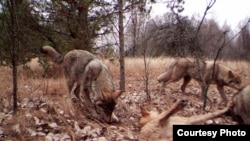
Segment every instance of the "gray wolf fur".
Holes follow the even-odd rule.
[[[234,94],[233,101],[233,105],[234,105],[230,111],[232,118],[240,124],[250,124],[250,84],[249,84],[244,87],[235,95]]]
[[[227,106],[224,109],[215,111],[216,112],[209,113],[202,115],[198,115],[189,117],[173,116],[173,114],[174,114],[180,110],[186,105],[186,101],[184,100],[179,100],[173,104],[169,110],[165,111],[164,111],[160,114],[151,111],[151,112],[146,111],[144,108],[141,108],[141,117],[139,120],[139,124],[141,127],[139,138],[139,140],[144,141],[172,141],[173,139],[172,133],[173,127],[173,125],[193,125],[200,124],[208,120],[222,115],[229,111],[229,109],[233,106],[232,102],[229,102]]]
[[[117,99],[122,93],[120,90],[116,90],[114,85],[112,75],[110,71],[104,63],[97,59],[94,55],[87,51],[81,50],[74,50],[70,51],[63,56],[59,53],[53,48],[49,46],[43,46],[40,51],[45,54],[47,58],[56,64],[62,66],[63,71],[67,84],[69,94],[71,95],[72,91],[76,97],[82,100],[81,96],[83,96],[87,106],[92,108],[93,115],[95,112],[101,116],[105,122],[111,122],[111,117],[114,116],[113,111],[115,107]],[[90,95],[93,94],[93,103],[91,100]],[[73,89],[75,82],[76,86],[73,92]]]
[[[239,74],[228,68],[218,63],[208,62],[199,60],[197,64],[194,59],[186,58],[176,58],[174,62],[170,64],[170,65],[167,71],[163,73],[158,76],[158,82],[163,83],[161,88],[164,88],[167,84],[178,81],[183,78],[184,78],[183,83],[181,87],[182,92],[185,93],[185,88],[192,78],[198,81],[201,86],[203,92],[205,91],[202,86],[202,82],[199,71],[200,72],[201,72],[203,76],[205,82],[208,86],[211,84],[215,84],[217,85],[217,89],[219,92],[225,104],[227,103],[227,98],[224,92],[224,88],[222,87],[227,86],[232,88],[239,89],[241,86],[241,78]]]

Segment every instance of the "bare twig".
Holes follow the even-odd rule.
[[[202,84],[201,88],[202,86],[202,94],[204,99],[203,108],[204,109],[205,109],[207,100],[208,98],[207,96],[208,86],[205,81],[204,76],[203,72],[202,74],[202,69],[199,63],[199,61],[201,58],[200,52],[195,52],[195,61],[197,65],[200,79],[201,79]],[[215,4],[216,0],[211,0],[209,4],[208,5],[205,10],[202,18],[199,24],[197,29],[193,40],[194,40],[194,41],[198,39],[198,35],[201,29],[201,25],[202,25],[204,21],[208,11],[211,9],[214,4]],[[194,45],[198,48],[200,48],[200,45],[196,45],[198,44]]]

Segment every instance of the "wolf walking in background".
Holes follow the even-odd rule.
[[[85,102],[88,107],[92,107],[98,115],[99,114],[106,122],[111,122],[111,117],[113,116],[115,118],[113,111],[115,107],[117,99],[122,93],[120,90],[116,90],[114,85],[112,75],[110,71],[104,63],[103,63],[92,54],[89,52],[82,50],[73,50],[65,54],[64,56],[59,53],[53,48],[49,46],[44,46],[41,48],[41,52],[46,55],[47,58],[56,64],[61,65],[63,70],[64,75],[66,80],[69,94],[73,93],[78,98],[82,100],[81,96],[83,96]],[[76,82],[76,88],[73,91],[73,87]],[[90,95],[92,95],[94,100],[91,101]]]
[[[232,102],[229,102],[227,106],[224,109],[215,111],[215,112],[199,115],[188,117],[176,116],[172,115],[176,113],[180,110],[183,109],[187,102],[187,101],[183,100],[179,100],[173,104],[169,110],[164,111],[160,114],[151,111],[151,112],[147,111],[143,108],[141,108],[141,115],[142,115],[139,120],[139,124],[141,128],[139,139],[141,141],[172,141],[173,139],[173,125],[193,125],[200,124],[208,120],[222,115],[229,111],[229,109],[233,106]]]
[[[184,78],[183,83],[181,87],[182,92],[186,93],[185,92],[185,88],[192,78],[198,81],[201,86],[203,92],[205,91],[202,86],[202,82],[203,82],[200,76],[200,72],[206,84],[206,85],[215,84],[217,85],[217,89],[219,92],[225,104],[227,103],[227,98],[224,92],[224,88],[222,87],[227,86],[232,88],[239,89],[241,86],[241,78],[238,73],[234,72],[230,69],[220,64],[211,62],[202,61],[198,61],[198,64],[194,59],[184,58],[177,58],[169,67],[167,71],[159,75],[158,80],[158,82],[163,83],[161,88],[164,88],[167,84],[178,81],[183,78]]]

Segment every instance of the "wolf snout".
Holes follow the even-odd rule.
[[[179,101],[183,104],[187,104],[188,100],[186,99],[182,99]]]
[[[104,122],[108,123],[109,124],[113,123],[112,122],[112,120],[111,115],[109,116],[104,116]]]

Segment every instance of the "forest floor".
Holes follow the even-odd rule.
[[[148,96],[145,90],[145,79],[144,75],[143,62],[136,64],[136,60],[130,59],[126,65],[130,67],[126,72],[126,91],[119,97],[116,108],[114,112],[120,121],[107,124],[99,121],[90,115],[76,103],[72,103],[67,97],[67,89],[63,75],[55,78],[43,78],[32,75],[32,78],[29,73],[20,72],[18,82],[18,112],[13,116],[12,107],[12,77],[10,69],[1,68],[1,79],[2,85],[0,85],[1,94],[0,103],[0,140],[19,141],[39,140],[54,141],[60,140],[69,141],[73,140],[78,141],[127,141],[136,141],[140,132],[140,128],[137,123],[141,115],[140,110],[141,106],[148,110],[154,110],[161,112],[168,109],[173,104],[176,99],[188,99],[187,106],[176,114],[178,115],[188,117],[214,111],[223,108],[222,100],[214,84],[210,86],[208,92],[208,96],[212,101],[212,107],[207,106],[208,111],[203,111],[203,102],[201,99],[201,89],[197,82],[193,80],[188,84],[185,94],[181,92],[180,88],[183,80],[167,85],[164,92],[159,91],[160,85],[157,81],[157,76],[164,71],[166,65],[162,65],[167,61],[163,59],[150,62],[153,65],[149,68],[150,72],[149,79],[149,94],[152,99],[148,100]],[[237,124],[228,116],[224,116],[209,120],[200,124]],[[117,87],[119,83],[119,73],[117,65],[106,63],[111,69],[114,76],[114,80]],[[237,91],[231,88],[225,87],[225,92],[229,100]]]

